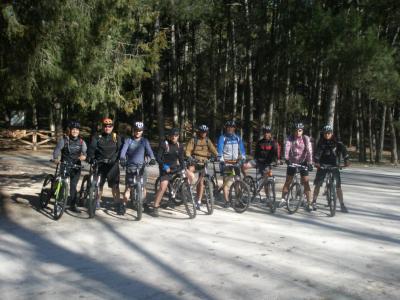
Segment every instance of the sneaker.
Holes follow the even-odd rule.
[[[97,201],[96,204],[96,210],[99,210],[101,208],[100,201]]]
[[[230,203],[229,202],[226,202],[223,204],[223,208],[229,208],[230,207]]]
[[[201,209],[201,202],[196,202],[196,209],[199,210]]]
[[[152,216],[155,217],[159,217],[159,208],[158,207],[154,207],[152,212]]]
[[[283,198],[282,198],[278,206],[280,208],[284,207],[285,205],[286,207],[286,200]]]
[[[341,204],[341,212],[346,213],[348,213],[348,210],[344,204]]]
[[[124,215],[126,210],[124,204],[120,203],[117,205],[117,214],[120,215]]]
[[[317,210],[317,204],[314,200],[314,202],[312,202],[312,210],[315,211]]]
[[[77,209],[79,208],[75,205],[71,205],[69,209],[71,211],[77,213],[81,213],[80,209]]]
[[[311,212],[313,209],[312,205],[310,204],[312,203],[309,203],[305,205],[305,209],[307,212]]]

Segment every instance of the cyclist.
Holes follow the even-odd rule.
[[[209,129],[207,125],[199,125],[196,136],[189,141],[186,147],[185,152],[185,156],[189,158],[193,158],[199,162],[195,163],[191,163],[188,167],[188,176],[191,182],[194,178],[194,173],[196,170],[201,171],[204,167],[204,161],[208,159],[212,156],[217,157],[218,153],[215,147],[212,142],[208,137],[208,133]],[[200,209],[202,196],[203,196],[204,190],[203,174],[201,172],[199,175],[199,183],[197,186],[197,194],[198,198],[196,204],[197,209]]]
[[[322,185],[327,172],[327,170],[320,169],[320,165],[338,166],[340,162],[340,158],[343,157],[345,167],[349,167],[349,156],[346,149],[345,145],[341,142],[336,140],[335,136],[333,134],[333,128],[330,124],[323,127],[323,136],[318,143],[316,149],[314,158],[315,164],[317,171],[314,183],[315,187],[314,189],[313,200],[312,207],[313,205],[313,210],[317,210],[316,202],[319,192],[320,188]],[[339,168],[332,171],[336,181],[336,189],[342,212],[347,213],[348,211],[344,203],[343,198],[343,193],[341,187],[341,180]]]
[[[132,137],[126,139],[123,145],[120,156],[120,163],[122,167],[126,167],[126,185],[124,193],[123,202],[126,204],[130,195],[131,190],[129,187],[134,180],[133,175],[129,167],[141,168],[144,163],[145,156],[147,156],[151,159],[149,163],[150,165],[154,165],[156,163],[155,158],[148,139],[143,137],[144,127],[143,122],[134,122],[132,129]],[[146,192],[147,173],[145,168],[143,174],[143,183],[144,191],[143,198],[146,198]],[[123,213],[125,210],[125,205],[123,208]]]
[[[283,187],[282,194],[281,206],[286,202],[285,197],[288,192],[289,185],[290,185],[296,172],[296,168],[289,165],[291,164],[300,164],[308,167],[307,168],[300,170],[301,179],[307,199],[307,203],[306,210],[311,212],[311,192],[308,175],[309,175],[309,171],[312,171],[312,145],[309,137],[303,134],[304,129],[304,125],[301,123],[296,123],[294,126],[294,134],[288,137],[285,146],[285,159],[287,166],[288,164],[286,180]]]
[[[184,151],[182,146],[179,142],[179,137],[180,131],[176,128],[172,128],[169,132],[167,138],[159,144],[159,146],[156,158],[159,165],[160,173],[160,188],[156,193],[154,197],[154,201],[153,216],[158,217],[160,213],[158,212],[161,200],[168,186],[169,181],[173,175],[184,167]]]
[[[86,159],[87,146],[84,140],[79,136],[80,130],[80,123],[77,121],[70,121],[68,125],[67,132],[58,142],[53,152],[53,158],[54,162],[59,163],[58,158],[61,152],[61,162],[67,162],[72,164],[81,165],[81,161]],[[69,175],[70,179],[70,200],[69,198],[70,206],[70,210],[77,213],[81,211],[77,208],[76,201],[77,184],[79,180],[81,172],[81,168],[72,168]]]
[[[100,202],[105,182],[107,180],[109,188],[111,188],[114,201],[118,214],[123,214],[123,205],[120,200],[120,192],[119,187],[120,173],[118,161],[121,148],[121,140],[120,136],[113,132],[113,121],[109,118],[104,118],[102,123],[103,125],[103,131],[100,135],[94,136],[88,150],[89,162],[97,161],[98,165],[98,174],[100,177],[99,197],[97,200],[97,208],[100,208]]]
[[[255,152],[255,157],[254,155],[255,160],[253,161],[252,166],[257,168],[262,177],[264,176],[266,167],[274,163],[276,164],[278,159],[278,145],[276,141],[272,137],[272,131],[270,126],[266,126],[262,128],[263,138],[258,141],[256,145]]]
[[[235,133],[237,126],[235,120],[230,120],[225,123],[225,133],[219,137],[217,147],[218,153],[218,157],[220,161],[221,172],[223,173],[225,164],[225,162],[237,162],[246,158],[245,150],[242,139]],[[224,176],[223,181],[223,191],[225,203],[224,204],[224,208],[229,208],[229,201],[228,197],[229,189],[227,183],[228,176]],[[242,171],[251,167],[252,166],[248,163],[242,165]],[[239,173],[240,169],[235,172]]]

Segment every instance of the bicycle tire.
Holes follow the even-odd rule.
[[[50,199],[52,195],[52,183],[54,180],[54,175],[50,174],[47,174],[43,183],[43,184],[39,197],[39,204],[42,209],[46,208],[49,203]]]
[[[190,184],[185,181],[184,181],[180,183],[179,184],[177,191],[177,197],[181,199],[185,207],[187,213],[190,219],[194,219],[196,216],[197,212],[195,203],[193,195],[191,191],[191,187]]]
[[[270,180],[269,180],[266,185],[268,193],[267,194],[267,202],[271,213],[275,213],[276,209],[276,197],[275,186],[275,182]]]
[[[336,184],[334,179],[332,178],[328,188],[327,197],[328,204],[330,211],[330,216],[333,217],[335,216],[336,210],[337,195],[336,194]]]
[[[256,193],[256,189],[255,180],[250,176],[248,175],[244,177],[243,180],[249,187],[250,191],[255,199]]]
[[[136,186],[132,189],[131,196],[131,200],[132,208],[137,211],[136,220],[139,221],[140,221],[142,217],[143,207],[143,196],[141,183],[140,182],[136,184]]]
[[[241,180],[236,180],[238,181],[234,181],[229,190],[229,200],[233,208],[237,213],[241,213],[245,212],[248,208],[252,197],[251,193],[246,183]]]
[[[288,192],[286,196],[286,204],[289,214],[293,214],[296,213],[299,207],[302,202],[302,196],[303,198],[301,187],[302,186],[298,183],[292,183],[290,187]]]
[[[55,220],[59,220],[62,216],[65,210],[67,203],[68,195],[68,191],[69,187],[67,182],[66,181],[62,181],[57,184],[61,184],[58,193],[54,195],[54,200],[55,200],[54,204],[53,215],[53,219]]]
[[[90,176],[88,175],[84,175],[82,181],[81,186],[79,192],[79,197],[78,206],[83,207],[85,207],[89,195],[90,187]]]
[[[214,193],[213,189],[212,182],[209,178],[205,177],[204,180],[204,190],[203,197],[205,197],[207,212],[208,215],[212,215],[213,214],[214,204]]]
[[[92,183],[89,190],[89,198],[87,202],[87,206],[89,217],[90,218],[94,218],[96,210],[96,209],[98,190],[95,184]]]

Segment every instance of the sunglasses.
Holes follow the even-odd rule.
[[[104,127],[109,128],[113,127],[113,125],[104,125]]]
[[[301,132],[304,130],[302,129],[298,129],[295,131]]]

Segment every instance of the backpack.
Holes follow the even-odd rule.
[[[117,143],[117,135],[114,131],[112,134],[112,138],[114,143]],[[98,137],[98,141],[103,137],[101,133]]]
[[[169,153],[169,148],[170,150],[168,140],[163,141],[165,142],[166,149],[166,153]],[[178,140],[177,145],[179,150],[180,145]]]
[[[195,136],[194,139],[194,147],[192,151],[194,153],[196,149],[198,143],[198,139],[199,140],[197,136]],[[209,151],[210,151],[209,143],[209,139],[207,135],[206,140],[206,144]]]

